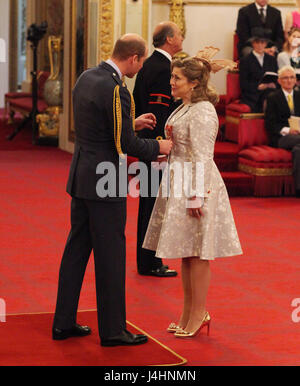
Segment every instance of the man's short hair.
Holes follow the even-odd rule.
[[[173,37],[174,35],[174,29],[172,25],[171,24],[167,24],[163,26],[157,31],[157,32],[153,34],[153,46],[156,48],[158,48],[162,46],[166,43],[167,37]]]
[[[287,71],[293,72],[296,75],[295,69],[291,66],[290,65],[286,65],[284,66],[278,70],[278,77],[280,78],[283,73]]]
[[[134,37],[128,38],[124,38],[120,37],[116,42],[113,50],[112,57],[113,57],[121,61],[125,61],[126,60],[130,57],[136,55],[137,55],[139,59],[144,56],[145,56],[146,52],[146,45],[145,41],[141,38],[142,39],[138,39]]]

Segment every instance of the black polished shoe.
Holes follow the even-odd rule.
[[[52,336],[53,340],[63,340],[72,337],[81,337],[86,336],[91,334],[91,329],[87,326],[83,326],[76,324],[71,328],[66,330],[55,328],[52,329]]]
[[[150,271],[149,275],[151,276],[164,277],[172,277],[177,276],[177,272],[174,270],[168,269],[168,266],[163,265],[162,267],[155,269]]]
[[[139,334],[135,335],[125,329],[119,335],[109,338],[101,338],[101,346],[111,347],[114,346],[118,346],[120,345],[123,346],[145,344],[148,340],[147,336]]]

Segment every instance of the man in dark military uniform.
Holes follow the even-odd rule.
[[[136,130],[151,126],[156,119],[152,114],[144,115],[134,121],[134,101],[121,78],[125,76],[132,77],[140,70],[147,55],[146,42],[137,34],[127,34],[116,42],[111,59],[101,63],[98,67],[87,70],[80,76],[73,90],[74,119],[76,132],[75,148],[66,191],[72,196],[71,209],[71,230],[65,248],[60,269],[57,301],[52,333],[53,339],[60,340],[75,336],[84,336],[91,333],[90,327],[76,324],[77,307],[86,266],[92,250],[94,254],[99,332],[102,346],[131,345],[141,344],[147,341],[147,336],[133,334],[126,330],[125,289],[125,235],[127,178],[123,187],[119,180],[119,166],[125,153],[137,157],[143,157],[148,160],[155,160],[159,154],[169,154],[171,147],[171,141],[146,140],[138,138],[134,133],[133,126]],[[101,183],[110,172],[116,177],[108,180],[108,185],[115,187],[105,195]]]
[[[137,115],[149,112],[151,112],[156,116],[157,122],[154,130],[145,129],[139,132],[140,138],[164,138],[164,129],[165,123],[168,117],[179,104],[175,103],[171,95],[170,79],[171,75],[171,61],[173,56],[182,50],[183,37],[179,28],[174,22],[161,22],[155,29],[153,36],[153,43],[155,50],[151,56],[146,60],[141,70],[137,76],[133,93],[136,105],[136,109]],[[143,242],[156,198],[151,195],[151,162],[147,162],[143,156],[139,159],[145,162],[148,168],[148,189],[149,187],[148,197],[144,197],[140,196],[139,205],[137,240],[137,266],[139,274],[163,277],[177,276],[177,272],[169,269],[163,264],[161,259],[155,257],[155,252],[148,250],[142,248]]]

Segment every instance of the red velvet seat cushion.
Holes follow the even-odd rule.
[[[269,163],[246,159],[246,158],[239,157],[238,161],[239,169],[240,170],[245,171],[251,174],[256,174],[256,173],[259,169],[268,170],[277,169],[292,170],[292,162],[269,162]],[[241,166],[248,167],[252,168],[254,172],[251,172],[249,168],[248,172],[245,168],[241,168]],[[287,173],[290,174],[292,173]]]
[[[10,101],[10,106],[13,107],[30,112],[32,109],[32,100],[31,96],[30,98],[26,97],[28,98],[20,98],[14,99]],[[48,106],[46,102],[42,99],[38,99],[37,107],[39,112],[42,112],[48,108]]]
[[[284,164],[291,164],[292,160],[292,156],[291,152],[284,149],[269,147],[271,146],[262,145],[260,146],[253,146],[249,148],[240,151],[239,155],[240,159],[245,159],[259,163],[263,163],[265,168],[267,164],[277,163]],[[271,168],[275,166],[270,165]]]
[[[30,97],[31,95],[31,93],[27,92],[8,92],[10,93],[6,93],[5,96],[7,98],[17,98]]]
[[[226,115],[230,114],[232,112],[236,112],[240,114],[247,113],[251,113],[251,108],[247,105],[242,103],[238,103],[238,101],[234,101],[234,102],[227,105],[226,110]]]

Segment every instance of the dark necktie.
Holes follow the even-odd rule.
[[[265,18],[264,9],[262,8],[260,8],[259,12],[260,10],[260,17],[263,24],[265,24]]]

